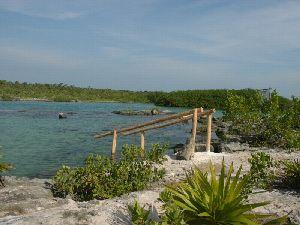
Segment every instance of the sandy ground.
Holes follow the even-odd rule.
[[[148,205],[152,207],[152,214],[155,218],[160,211],[161,202],[158,199],[159,194],[163,189],[163,185],[167,183],[176,182],[184,178],[186,173],[195,165],[206,171],[210,160],[219,167],[223,159],[226,165],[230,165],[232,161],[236,169],[242,164],[245,171],[249,169],[247,160],[250,155],[250,152],[236,152],[234,153],[196,153],[191,161],[182,161],[174,160],[170,156],[164,164],[166,171],[166,175],[163,180],[155,184],[148,190],[138,192],[134,192],[120,197],[107,200],[95,200],[87,202],[76,202],[71,199],[67,199],[53,198],[50,190],[45,188],[44,182],[47,180],[38,179],[34,179],[7,177],[7,187],[0,189],[0,224],[65,224],[99,224],[103,225],[114,224],[130,224],[130,217],[127,211],[127,205],[132,203],[136,199],[142,204]],[[275,213],[278,215],[289,215],[295,223],[300,223],[300,197],[298,193],[287,191],[272,190],[274,191],[255,194],[250,196],[250,201],[254,202],[263,201],[271,201],[270,205],[264,207],[260,207],[257,211],[264,213]],[[300,153],[281,153],[271,152],[272,156],[277,159],[300,159]]]

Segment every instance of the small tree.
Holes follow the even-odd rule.
[[[300,106],[299,99],[295,98],[291,101],[289,106],[283,109],[280,105],[280,98],[275,90],[271,95],[270,100],[264,100],[259,92],[251,98],[246,98],[242,96],[238,96],[231,93],[228,93],[224,119],[232,122],[232,126],[229,132],[240,135],[246,142],[256,146],[265,146],[287,148],[300,148],[299,116]]]

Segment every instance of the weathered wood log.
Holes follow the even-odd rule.
[[[201,111],[201,108],[200,110],[196,108],[193,113],[193,122],[191,138],[190,137],[189,143],[188,143],[180,154],[181,155],[177,155],[178,160],[179,159],[190,160],[194,154],[195,150],[196,142],[196,135],[198,123],[198,111],[202,112]]]
[[[116,154],[117,140],[117,131],[118,130],[114,129],[113,134],[113,138],[112,147],[111,156],[113,160],[115,160]]]
[[[170,120],[176,119],[179,118],[186,118],[191,119],[193,116],[193,110],[189,111],[177,114],[162,118],[154,120],[141,124],[136,125],[131,127],[125,128],[118,130],[123,134],[128,135],[127,132],[133,130],[145,127]],[[198,116],[200,117],[204,117],[215,112],[215,110],[213,109],[203,112],[203,108],[199,108],[198,111]],[[109,132],[94,135],[94,138],[98,139],[101,138],[108,136],[113,135],[113,131],[109,131]],[[140,130],[136,132],[133,134],[141,132],[140,131]],[[180,120],[179,123],[181,122]],[[153,128],[156,129],[158,128]],[[151,129],[146,129],[149,130]]]
[[[144,157],[145,153],[145,132],[141,132],[141,150],[142,148],[141,156]]]
[[[119,132],[125,132],[140,128],[151,125],[162,122],[169,120],[170,120],[186,116],[190,115],[194,112],[192,110],[181,113],[177,114],[176,114],[166,117],[154,120],[141,124],[136,125],[131,127],[120,129]],[[94,138],[100,138],[108,136],[113,134],[113,131],[112,131],[100,134],[98,134],[94,135]]]
[[[191,116],[187,116],[180,119],[173,120],[169,122],[165,123],[161,125],[158,125],[144,128],[136,130],[129,132],[124,132],[121,134],[125,136],[129,135],[132,135],[137,133],[144,132],[150,130],[158,129],[173,125],[184,122],[191,119],[192,115]]]
[[[105,133],[94,135],[94,138],[98,138],[96,139],[104,137],[111,135],[115,134],[114,133],[114,131],[110,131]]]
[[[193,119],[193,124],[192,128],[191,141],[195,142],[196,139],[196,135],[198,123],[198,109],[196,109],[194,110]]]
[[[207,135],[206,150],[208,152],[210,152],[211,140],[211,135],[212,119],[212,114],[209,114],[207,117]]]
[[[185,116],[191,115],[193,112],[192,110],[181,113],[177,114],[176,114],[169,116],[157,119],[141,124],[136,125],[131,127],[121,129],[120,131],[122,132],[126,132],[140,128],[147,126],[153,125],[157,123],[165,122],[165,121],[179,118]]]

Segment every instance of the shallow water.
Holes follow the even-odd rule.
[[[43,102],[0,102],[0,154],[4,156],[4,160],[14,164],[15,168],[9,172],[9,175],[23,176],[45,178],[51,177],[62,164],[73,166],[82,165],[83,161],[89,153],[94,153],[106,155],[110,155],[111,143],[112,137],[108,137],[98,140],[93,139],[93,135],[98,132],[110,130],[115,127],[119,128],[151,120],[160,116],[125,116],[113,114],[112,111],[126,109],[140,110],[154,108],[152,104],[109,103],[65,103]],[[153,143],[168,143],[170,146],[179,143],[184,143],[189,134],[192,125],[178,125],[158,130],[150,131],[146,133],[146,149]],[[124,137],[120,136],[118,139],[117,151],[120,151],[122,145],[126,143],[139,145],[140,136],[136,135]],[[67,119],[59,120],[58,115],[59,112],[69,113]],[[161,107],[161,109],[168,109],[174,112],[184,111],[186,109]]]

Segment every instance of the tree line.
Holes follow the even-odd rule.
[[[0,99],[9,101],[13,100],[34,98],[45,99],[52,101],[62,102],[79,101],[87,101],[96,102],[105,101],[128,102],[153,103],[158,106],[183,107],[191,108],[200,107],[209,108],[224,109],[226,102],[225,100],[229,92],[247,98],[245,99],[253,98],[258,91],[254,89],[228,90],[226,89],[198,90],[184,90],[168,92],[156,91],[136,91],[120,90],[88,88],[82,88],[71,85],[67,85],[62,83],[56,84],[22,83],[17,81],[15,82],[0,80]],[[283,108],[288,107],[291,101],[289,99],[279,96],[279,103]]]

